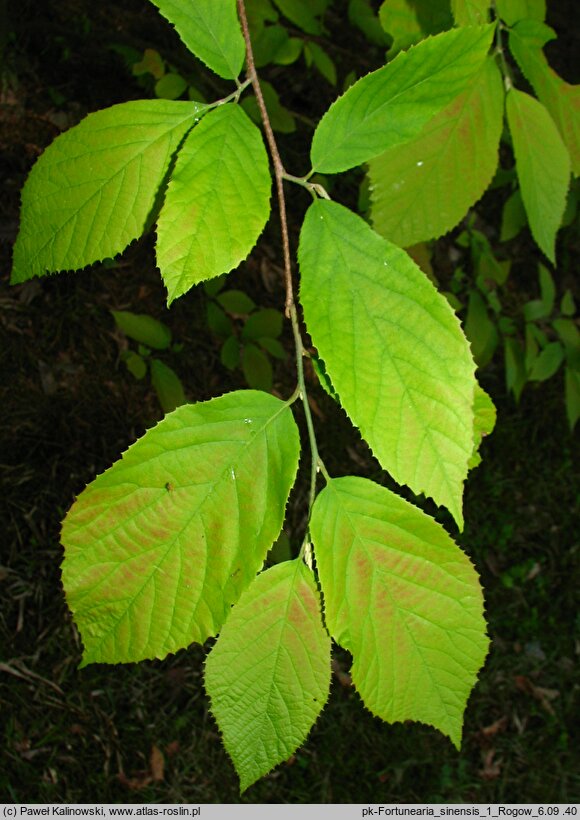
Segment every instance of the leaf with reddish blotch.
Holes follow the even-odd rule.
[[[85,647],[83,662],[126,662],[161,657],[217,634],[240,594],[254,578],[282,527],[286,502],[297,471],[300,439],[289,405],[261,391],[237,391],[203,403],[183,405],[170,414],[128,449],[124,456],[83,491],[64,520],[62,533],[65,555],[62,570],[66,595]]]
[[[353,655],[352,679],[368,709],[388,722],[414,720],[433,725],[460,746],[463,712],[488,649],[480,583],[472,563],[437,522],[398,496],[368,480],[356,477],[332,478],[316,500],[310,525],[325,607],[325,620],[332,637]]]
[[[205,683],[212,702],[212,710],[223,734],[224,742],[237,770],[243,790],[291,755],[304,741],[328,698],[330,679],[330,639],[321,621],[320,596],[312,573],[301,559],[279,564],[259,575],[241,597],[227,621],[206,663]]]

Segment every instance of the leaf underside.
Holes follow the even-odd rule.
[[[62,537],[65,553],[62,571],[67,600],[86,646],[82,663],[138,661],[147,658],[159,658],[217,633],[244,588],[253,580],[282,525],[287,498],[297,471],[299,448],[298,432],[289,407],[269,394],[240,390],[203,403],[180,406],[131,446],[117,463],[95,479],[81,494],[63,521]]]
[[[234,763],[240,778],[242,791],[296,751],[303,743],[328,698],[330,679],[330,639],[322,623],[320,598],[312,572],[299,559],[276,565],[258,576],[236,604],[206,662],[205,682],[213,713],[223,734],[224,744]]]
[[[376,231],[396,244],[405,247],[440,236],[453,228],[486,190],[497,168],[499,144],[503,123],[504,96],[500,73],[493,60],[488,59],[473,84],[429,122],[415,140],[392,148],[369,162],[369,172],[372,222]]]
[[[301,277],[300,297],[309,333],[323,360],[344,409],[356,424],[382,465],[400,483],[408,484],[415,493],[425,493],[450,510],[461,528],[462,524],[462,489],[473,447],[473,401],[475,385],[475,368],[469,347],[453,309],[406,253],[378,235],[359,217],[336,203],[320,200],[311,204],[302,228],[299,250]]]
[[[461,741],[463,712],[488,649],[480,583],[472,564],[439,524],[398,496],[368,480],[353,476],[331,480],[314,503],[311,530],[325,607],[325,620],[333,638],[353,654],[352,678],[364,702],[374,714],[389,722],[412,720],[430,724],[449,736],[457,748]]]
[[[212,110],[188,136],[179,153],[158,222],[156,251],[158,264],[168,291],[168,302],[187,292],[194,284],[230,271],[247,257],[264,227],[269,216],[271,181],[267,156],[260,132],[238,105],[226,104]]]
[[[184,135],[207,108],[197,103],[160,100],[144,100],[120,104],[89,115],[76,126],[58,137],[46,150],[34,166],[23,188],[20,232],[15,245],[12,283],[18,283],[49,272],[76,270],[121,252],[145,230],[161,184],[169,168],[174,153]]]

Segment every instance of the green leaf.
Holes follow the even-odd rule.
[[[523,351],[518,340],[507,336],[504,341],[504,353],[506,376],[506,386],[508,390],[512,392],[517,402],[527,381],[527,377]]]
[[[227,281],[227,274],[223,274],[211,280],[209,280],[203,283],[203,288],[206,294],[211,297],[215,297],[220,292],[221,292]]]
[[[322,118],[314,134],[311,151],[312,168],[323,173],[336,173],[361,164],[395,145],[414,139],[430,119],[445,107],[468,86],[481,67],[491,43],[494,25],[453,30],[425,40],[406,53],[399,54],[392,62],[357,81],[328,110]]]
[[[197,0],[185,3],[180,0],[150,0],[174,27],[187,48],[218,75],[226,79],[236,79],[241,72],[245,56],[245,46],[237,14],[235,0]]]
[[[541,290],[541,299],[545,316],[550,316],[554,308],[556,293],[556,288],[552,276],[547,268],[543,264],[539,263],[538,268],[540,288]]]
[[[322,30],[320,23],[316,18],[312,5],[308,0],[274,0],[275,4],[286,18],[308,34],[317,35],[321,34]]]
[[[520,190],[516,188],[511,194],[504,204],[502,211],[502,217],[500,235],[500,241],[505,242],[515,238],[519,233],[527,224],[527,218],[521,195]]]
[[[451,0],[451,6],[454,19],[458,26],[468,26],[481,25],[487,23],[489,19],[489,14],[490,0]]]
[[[327,53],[327,52],[314,42],[310,42],[304,45],[304,52],[307,64],[309,65],[312,63],[323,77],[332,85],[336,85],[337,81],[336,67],[334,63]]]
[[[146,229],[161,186],[181,139],[207,107],[195,103],[145,100],[120,104],[89,115],[77,125],[57,138],[35,164],[23,188],[20,232],[15,245],[12,283],[18,283],[49,272],[80,268],[121,252]]]
[[[482,591],[473,565],[438,523],[400,497],[364,478],[348,477],[331,480],[315,501],[311,524],[317,566],[325,604],[325,621],[334,640],[353,654],[352,679],[367,707],[376,715],[389,722],[413,720],[433,725],[449,737],[456,747],[460,746],[463,711],[486,655],[489,642],[485,632]]]
[[[245,378],[249,386],[261,390],[268,392],[272,389],[273,376],[271,363],[267,356],[254,344],[249,343],[244,346],[241,356],[242,367]]]
[[[563,315],[568,316],[572,316],[576,313],[576,308],[573,296],[571,290],[567,289],[564,294],[561,301],[560,305],[560,309]]]
[[[233,332],[233,328],[232,321],[218,305],[212,302],[209,302],[206,308],[208,325],[211,331],[219,337],[224,338],[230,337]]]
[[[564,349],[559,341],[550,343],[542,350],[534,361],[528,377],[530,381],[545,381],[555,374],[564,360]]]
[[[266,336],[274,338],[279,337],[282,331],[283,320],[283,316],[281,312],[272,308],[266,308],[258,311],[249,316],[245,323],[242,332],[242,338],[249,340],[256,340]]]
[[[180,75],[176,73],[167,73],[155,83],[155,92],[157,97],[171,100],[175,100],[182,96],[188,86],[187,81]]]
[[[273,130],[282,133],[293,133],[296,129],[295,119],[288,109],[283,106],[281,102],[278,94],[272,85],[266,81],[260,80],[264,100]],[[245,97],[241,102],[241,106],[252,119],[255,123],[261,124],[261,114],[255,96]]]
[[[168,326],[152,317],[144,314],[137,314],[127,311],[118,311],[112,310],[111,312],[118,327],[125,335],[154,349],[163,350],[168,348],[171,344],[172,336],[171,331]]]
[[[223,736],[224,743],[239,776],[241,792],[297,750],[304,742],[328,698],[330,682],[330,639],[322,624],[320,598],[312,572],[299,559],[276,565],[259,575],[236,604],[206,662],[205,685],[211,700],[211,708]]]
[[[491,433],[495,426],[497,414],[496,409],[490,397],[477,382],[474,397],[474,445],[473,452],[468,464],[469,470],[481,464],[481,457],[479,453],[479,449],[483,438]]]
[[[499,16],[508,26],[512,26],[520,20],[528,18],[543,22],[546,16],[546,0],[495,0],[496,11]]]
[[[142,380],[145,376],[147,372],[147,363],[143,357],[131,350],[127,350],[122,357],[127,368],[132,375],[138,380]]]
[[[255,303],[244,291],[234,289],[221,292],[216,298],[218,303],[228,312],[234,314],[248,314],[256,307]]]
[[[506,104],[508,123],[512,138],[519,184],[532,235],[541,249],[551,261],[555,264],[555,237],[563,216],[570,177],[570,159],[565,146],[548,112],[536,99],[512,87],[507,95]]]
[[[408,484],[415,493],[423,492],[448,507],[461,527],[462,486],[473,447],[473,396],[475,387],[474,366],[469,347],[452,308],[405,252],[380,237],[359,217],[336,203],[319,199],[309,207],[301,233],[299,251],[301,275],[300,297],[309,333],[324,362],[345,410],[361,432],[381,464],[398,482]]]
[[[289,35],[285,28],[279,25],[272,25],[260,28],[256,35],[252,39],[252,43],[254,55],[254,61],[257,69],[273,62],[279,52],[283,50],[289,40]]]
[[[80,495],[64,520],[62,535],[65,554],[62,570],[66,596],[85,645],[83,663],[99,662],[116,663],[160,657],[217,634],[242,591],[250,584],[281,529],[288,495],[296,475],[299,452],[298,431],[289,407],[269,394],[253,391],[237,391],[203,403],[184,405],[167,416],[126,451],[121,460],[95,479]]]
[[[269,216],[271,183],[268,160],[260,132],[237,104],[226,104],[213,109],[187,137],[179,153],[158,222],[157,261],[168,291],[168,304],[199,282],[230,271],[247,257],[257,240]]]
[[[393,57],[400,51],[405,49],[423,39],[426,35],[437,34],[451,28],[453,21],[450,13],[449,0],[384,0],[379,10],[379,17],[382,27],[393,39],[393,43],[389,51],[389,58]]]
[[[509,42],[510,49],[522,71],[533,87],[542,104],[546,107],[555,123],[569,152],[575,177],[580,175],[580,86],[567,83],[551,69],[542,50],[544,44],[556,36],[552,29],[533,20],[522,20],[510,31]]]
[[[237,337],[232,335],[227,338],[222,346],[220,354],[220,359],[223,365],[230,370],[236,369],[240,362],[240,346]]]
[[[465,333],[470,343],[473,356],[479,367],[483,367],[491,360],[499,342],[499,337],[495,326],[489,317],[486,305],[481,295],[475,288],[470,291],[465,329]]]
[[[491,182],[498,163],[499,142],[503,124],[504,93],[500,73],[493,61],[488,59],[476,79],[440,113],[427,123],[418,137],[406,143],[397,145],[369,162],[372,224],[379,233],[402,247],[438,237],[450,230],[463,218],[467,211],[482,195]]]
[[[575,368],[580,371],[580,331],[574,321],[570,319],[560,318],[552,321],[552,326],[555,329],[564,345],[567,362]]]
[[[377,16],[368,0],[349,0],[348,11],[348,18],[350,23],[360,29],[371,43],[383,47],[387,45],[388,40]]]
[[[276,338],[265,336],[257,339],[258,343],[271,355],[276,358],[284,361],[287,357],[287,353],[282,344]]]
[[[182,382],[177,374],[171,367],[156,359],[152,359],[150,364],[151,374],[151,382],[159,400],[161,406],[164,413],[169,413],[177,407],[186,403],[186,399]]]
[[[156,79],[161,79],[165,73],[165,64],[159,53],[155,49],[146,48],[143,53],[143,58],[132,66],[132,72],[134,76],[140,76],[149,73]]]
[[[567,416],[571,432],[573,432],[576,424],[580,415],[580,371],[574,369],[568,364],[565,370],[565,396]]]

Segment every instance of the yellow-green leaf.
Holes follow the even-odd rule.
[[[315,502],[311,524],[317,566],[325,604],[325,620],[334,640],[353,654],[352,679],[367,707],[376,715],[389,722],[413,720],[433,725],[460,746],[463,712],[486,655],[489,642],[485,630],[482,591],[473,565],[438,523],[400,497],[364,478],[348,477],[330,480]]]
[[[451,306],[406,253],[375,233],[364,220],[336,203],[319,199],[310,206],[302,229],[299,248],[301,279],[300,297],[308,330],[321,356],[344,409],[358,427],[382,465],[398,482],[408,484],[415,493],[425,493],[449,508],[461,527],[462,489],[473,447],[473,427],[474,365],[469,346]]]
[[[563,216],[570,179],[570,157],[557,129],[544,106],[528,94],[513,88],[507,94],[506,106],[508,122],[512,138],[519,184],[532,235],[541,249],[551,261],[555,264],[555,238]]]
[[[320,598],[312,572],[299,559],[278,564],[259,575],[243,594],[234,608],[206,662],[205,682],[213,713],[223,736],[224,744],[233,761],[239,776],[242,791],[296,751],[303,743],[328,698],[330,679],[330,639],[322,623]]]
[[[188,136],[179,153],[158,222],[157,261],[168,292],[168,303],[189,290],[194,284],[230,271],[248,255],[263,229],[269,215],[271,182],[268,160],[260,132],[238,105],[226,104],[212,110]]]
[[[65,555],[62,570],[65,593],[84,644],[83,662],[124,662],[163,657],[194,642],[202,643],[220,630],[233,605],[258,572],[283,523],[287,498],[298,468],[299,436],[290,408],[278,399],[261,391],[236,391],[206,402],[183,405],[168,415],[127,450],[119,461],[95,479],[79,496],[64,520],[62,534]]]
[[[360,79],[336,100],[320,121],[314,134],[311,151],[312,169],[322,173],[337,173],[365,162],[394,145],[414,139],[429,120],[447,105],[468,86],[483,64],[492,40],[494,25],[457,29],[428,38],[407,52],[399,54],[392,62]]]
[[[499,144],[503,123],[504,93],[500,73],[494,62],[489,58],[469,88],[457,97],[439,114],[427,123],[416,139],[394,147],[369,162],[372,224],[379,233],[403,248],[436,237],[450,230],[462,219],[467,211],[482,195],[490,183],[497,167]]]

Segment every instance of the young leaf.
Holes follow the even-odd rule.
[[[504,354],[506,378],[506,386],[508,390],[512,392],[517,402],[527,381],[527,376],[523,350],[519,341],[511,337],[507,337],[504,341]]]
[[[221,292],[216,298],[217,302],[228,312],[234,314],[248,314],[256,307],[255,303],[244,291],[234,289]]]
[[[376,156],[394,145],[416,138],[426,123],[466,88],[480,69],[491,43],[494,25],[453,30],[427,39],[407,52],[399,54],[392,62],[362,78],[348,89],[328,110],[321,120],[314,134],[311,151],[312,168],[320,173],[336,173],[356,166]]]
[[[206,309],[207,320],[210,330],[219,337],[223,338],[227,338],[231,336],[233,332],[232,320],[226,314],[218,305],[212,302],[208,302]]]
[[[274,87],[266,81],[260,80],[264,101],[266,105],[273,130],[282,133],[293,133],[296,129],[296,123],[294,117],[287,108],[282,105],[278,94]],[[261,113],[255,96],[252,96],[243,98],[241,105],[254,122],[261,124]]]
[[[268,160],[260,132],[238,105],[229,104],[213,109],[189,135],[181,148],[158,221],[157,261],[168,292],[168,304],[199,282],[230,271],[248,255],[263,229],[269,215],[271,183]]]
[[[473,565],[440,525],[421,511],[388,490],[360,477],[332,479],[314,502],[311,530],[325,607],[326,624],[334,640],[353,654],[352,679],[368,709],[387,722],[414,720],[433,725],[448,736],[459,748],[465,704],[486,656],[489,641],[485,633],[482,591]]]
[[[155,92],[157,97],[172,100],[179,99],[188,87],[187,81],[179,74],[172,72],[164,75],[155,85]]]
[[[415,493],[424,492],[449,508],[460,526],[462,488],[473,447],[473,426],[474,362],[457,318],[448,303],[405,252],[380,237],[361,218],[336,203],[319,199],[309,207],[301,233],[299,251],[301,275],[300,298],[310,335],[324,362],[343,406],[370,445],[381,464],[400,483],[408,484]]]
[[[523,73],[533,87],[541,102],[545,106],[555,123],[569,152],[575,177],[580,175],[580,86],[567,83],[551,69],[542,50],[543,45],[556,36],[552,29],[533,20],[521,20],[510,32],[509,41],[510,49]]]
[[[138,380],[142,380],[145,376],[147,372],[147,361],[140,355],[131,350],[127,350],[122,356],[124,363],[131,374]]]
[[[392,58],[400,51],[406,49],[428,35],[437,34],[452,27],[453,21],[450,13],[449,0],[384,0],[379,10],[379,19],[384,30],[394,39],[388,56]]]
[[[236,79],[241,72],[245,56],[245,47],[236,9],[236,0],[197,0],[185,3],[180,0],[150,0],[174,27],[187,48],[217,74],[226,79]]]
[[[185,404],[186,400],[183,385],[179,377],[171,367],[156,359],[152,359],[150,364],[151,374],[151,382],[159,400],[159,402],[165,414],[169,413],[179,406]]]
[[[467,315],[465,326],[465,333],[470,343],[473,356],[479,367],[483,367],[491,360],[499,342],[499,336],[495,325],[490,319],[486,305],[481,295],[476,289],[471,289],[469,296]]]
[[[265,353],[255,345],[250,343],[244,346],[241,356],[242,367],[245,378],[249,386],[261,390],[268,392],[272,389],[273,376],[271,363]]]
[[[550,378],[557,372],[564,359],[564,349],[559,341],[548,343],[534,361],[529,374],[529,381],[544,381]]]
[[[489,8],[492,0],[451,0],[451,6],[454,19],[458,26],[466,26],[481,25],[487,23],[489,18]]]
[[[205,685],[211,700],[211,708],[223,736],[224,744],[238,772],[242,792],[302,745],[328,698],[330,681],[330,639],[322,623],[320,598],[312,572],[299,559],[279,564],[260,574],[242,595],[225,624],[206,662]]]
[[[508,123],[512,138],[519,184],[532,235],[541,249],[551,261],[555,264],[555,237],[563,216],[570,177],[570,157],[553,121],[543,105],[527,94],[512,87],[507,95],[506,106]]]
[[[499,142],[503,125],[504,95],[500,72],[492,59],[488,59],[475,80],[439,114],[428,122],[416,139],[393,147],[369,162],[372,223],[377,232],[402,247],[438,237],[450,230],[462,219],[469,208],[482,196],[494,175],[498,162]]]
[[[349,0],[348,11],[348,18],[350,23],[360,29],[371,43],[383,47],[387,46],[388,40],[377,16],[371,5],[370,0]]]
[[[160,187],[172,161],[172,156],[185,134],[207,108],[196,103],[155,100],[144,100],[120,104],[89,115],[76,126],[58,137],[47,149],[34,166],[22,190],[21,228],[14,249],[12,283],[18,283],[49,272],[80,268],[121,252],[145,230]]]
[[[308,65],[313,64],[324,78],[332,85],[336,85],[337,81],[336,66],[325,50],[314,42],[305,44],[304,51],[306,61]]]
[[[264,308],[249,316],[242,331],[242,338],[255,340],[265,336],[276,338],[281,335],[283,320],[283,316],[281,312],[272,308]]]
[[[510,240],[517,236],[523,227],[527,226],[527,218],[521,195],[520,189],[516,189],[505,202],[502,212],[502,217],[500,235],[500,241],[505,242]]]
[[[118,327],[125,335],[154,349],[163,350],[168,348],[171,344],[172,335],[170,329],[163,323],[150,316],[142,314],[137,314],[127,311],[118,311],[112,310],[111,312]]]
[[[315,16],[316,11],[312,8],[312,4],[306,0],[274,0],[275,3],[285,17],[305,32],[314,35],[320,35],[322,30],[320,23]]]
[[[220,630],[233,604],[255,576],[282,526],[287,498],[297,471],[299,448],[298,431],[289,406],[269,394],[244,389],[203,403],[183,405],[166,417],[127,450],[122,459],[94,480],[81,494],[65,518],[62,533],[65,556],[62,569],[67,600],[80,631],[85,648],[83,663],[136,661],[147,658],[160,658],[195,641],[202,643]]]
[[[236,369],[240,362],[240,347],[239,342],[236,336],[232,335],[226,339],[221,348],[220,357],[222,364],[230,370]]]

